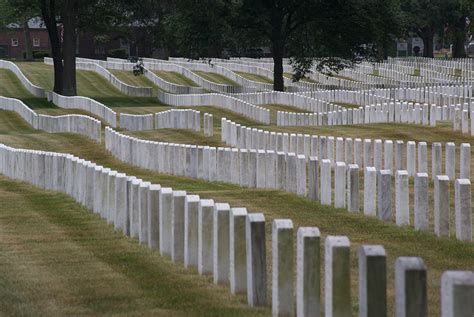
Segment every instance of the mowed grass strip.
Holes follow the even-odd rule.
[[[127,71],[119,70],[107,69],[120,80],[125,83],[132,86],[139,87],[145,87],[152,88],[153,92],[153,96],[156,96],[157,91],[158,87],[153,84],[150,80],[143,75],[136,75],[131,71]]]
[[[78,95],[90,97],[112,108],[118,113],[143,114],[155,113],[161,111],[168,110],[172,108],[162,104],[154,97],[149,98],[143,97],[130,97],[121,93],[107,81],[99,75],[90,71],[84,71],[78,70],[77,75]],[[18,64],[32,82],[42,87],[48,87],[52,85],[53,73],[52,67],[38,62],[23,62]],[[155,95],[157,87],[153,85],[150,81],[143,76],[134,76],[132,72],[126,71],[111,70],[112,73],[125,82],[132,85],[146,87],[153,87]],[[9,77],[0,78],[0,84],[5,83],[5,91],[9,91],[9,95],[25,98],[25,94],[18,91],[21,84],[18,79],[12,82],[15,77],[12,72]],[[287,105],[261,105],[264,107],[271,109],[271,122],[276,123],[276,111],[306,112],[306,111]],[[239,123],[255,126],[259,124],[240,115],[224,110],[228,119],[235,121],[239,119]],[[215,82],[227,84],[238,84],[225,82],[226,77],[217,74],[204,72],[204,76],[214,76]],[[29,99],[24,102],[35,107],[35,103],[45,103],[43,99],[35,98],[26,91]],[[213,114],[215,118],[220,117],[223,110],[215,107],[206,107],[206,112]],[[55,105],[46,102],[48,109]],[[197,110],[204,107],[191,107]],[[178,107],[181,108],[192,108],[190,107]],[[54,114],[59,113],[57,109]],[[225,81],[218,81],[223,78]],[[43,112],[48,113],[49,109]]]
[[[195,87],[199,87],[198,86],[195,82],[188,78],[176,72],[158,71],[154,70],[156,71],[153,71],[156,75],[160,77],[166,81],[179,85]]]
[[[199,71],[193,71],[193,72],[207,80],[215,83],[233,86],[239,86],[237,83],[230,79],[220,74],[211,72]]]
[[[43,61],[32,62],[20,61],[14,61],[17,65],[22,71],[25,76],[34,84],[39,86],[43,88],[47,91],[52,90],[54,86],[53,71],[53,67],[44,63]]]
[[[362,138],[376,138],[408,141],[413,140],[418,142],[426,140],[430,142],[455,142],[459,144],[464,142],[469,143],[473,141],[472,137],[452,131],[450,122],[439,122],[436,128],[416,125],[398,124],[381,124],[346,126],[340,126],[336,135],[347,137],[356,135]],[[197,109],[214,114],[215,135],[211,138],[206,138],[202,134],[187,130],[153,130],[137,132],[124,131],[124,133],[147,139],[172,142],[214,146],[224,146],[220,141],[220,118],[225,117],[248,126],[258,126],[258,124],[231,112],[211,107],[195,107]],[[34,98],[21,84],[13,73],[3,70],[3,84],[1,88],[2,95],[11,96],[21,95],[26,103],[40,113],[52,115],[59,115],[73,113],[88,114],[87,112],[73,109],[60,109],[42,99]],[[334,131],[332,127],[271,127],[259,126],[260,128],[285,132],[288,131],[296,133],[312,133],[322,135],[331,135]],[[133,113],[137,114],[150,113],[171,109],[170,107],[126,107],[116,108],[117,112]],[[272,109],[290,110],[291,107],[280,105],[268,105]],[[430,171],[431,159],[431,148],[428,148],[428,165]],[[455,169],[457,174],[459,170],[458,162]],[[474,160],[472,162],[472,170],[474,170]]]
[[[110,107],[115,108],[125,107],[134,108],[163,107],[164,105],[159,102],[156,97],[130,97],[123,94],[105,79],[95,72],[89,71],[78,70],[76,75],[78,95],[92,98]],[[41,87],[45,87],[51,91],[53,84],[53,70],[52,66],[37,62],[22,62],[17,64],[29,79],[35,84]],[[149,81],[145,77],[140,76],[136,79],[145,82]],[[129,74],[123,75],[131,80],[133,79],[131,71]],[[9,79],[0,77],[0,85]],[[143,111],[138,110],[139,113],[143,113]],[[151,88],[152,85],[145,85]]]
[[[308,77],[304,77],[300,79],[301,82],[314,83],[318,83],[318,82]],[[289,79],[293,79],[293,74],[291,73],[284,73],[284,77]]]
[[[43,98],[37,98],[30,93],[21,83],[17,76],[12,72],[8,70],[4,69],[0,69],[0,96],[12,98],[16,98],[20,99],[31,108],[37,110],[37,109],[48,108],[54,106],[45,99]]]
[[[354,315],[357,311],[357,248],[362,244],[383,244],[387,252],[389,301],[390,315],[394,313],[394,263],[398,256],[419,256],[423,258],[428,268],[428,299],[429,315],[439,315],[440,308],[439,299],[440,277],[444,270],[472,270],[474,261],[474,244],[464,243],[451,239],[438,239],[431,233],[418,232],[411,228],[401,228],[392,223],[388,224],[371,217],[366,217],[361,213],[349,213],[344,210],[323,206],[316,202],[280,191],[271,190],[244,189],[233,185],[220,183],[211,183],[188,178],[165,175],[124,164],[112,157],[101,145],[91,142],[80,136],[69,134],[49,134],[29,129],[25,129],[21,119],[13,113],[4,111],[0,113],[0,141],[15,146],[72,153],[78,156],[151,182],[197,194],[204,198],[211,198],[218,202],[228,202],[233,207],[246,207],[251,212],[263,212],[266,216],[268,281],[270,288],[271,258],[271,221],[276,218],[288,218],[293,220],[296,228],[300,226],[316,226],[320,228],[323,238],[327,235],[347,235],[351,241],[351,263],[353,307]],[[220,290],[227,294],[229,289]]]
[[[144,246],[140,246],[136,240],[126,238],[102,219],[79,205],[66,195],[43,190],[22,182],[13,181],[0,175],[0,197],[2,204],[0,211],[0,311],[7,315],[55,316],[60,315],[105,315],[212,316],[247,316],[268,315],[268,309],[250,309],[243,296],[231,296],[225,287],[214,286],[209,277],[200,277],[195,270],[187,270],[179,264],[175,264]]]
[[[147,114],[159,112],[175,108],[162,104],[154,97],[149,98],[139,97],[130,97],[121,93],[101,76],[93,72],[87,71],[77,71],[78,95],[90,97],[112,108],[118,113],[141,114]],[[75,113],[80,114],[85,114],[98,118],[95,116],[86,112],[74,109],[63,109],[57,107],[43,98],[36,98],[27,91],[13,72],[6,70],[0,70],[0,95],[21,99],[30,107],[40,113],[52,115],[71,114]],[[18,64],[33,83],[44,88],[48,86],[48,81],[52,82],[53,74],[53,70],[51,66],[36,62],[23,62]],[[257,125],[256,122],[236,113],[212,106],[185,107],[176,107],[176,108],[187,109],[191,108],[197,110],[210,113],[214,115],[214,125],[220,127],[220,118],[225,117],[231,120],[240,122],[249,125]],[[48,77],[43,75],[48,73]]]
[[[474,142],[474,137],[453,131],[450,123],[441,121],[437,123],[437,127],[433,127],[417,125],[388,123],[331,127],[327,126],[316,126],[300,127],[296,126],[282,127],[274,125],[264,126],[241,115],[210,106],[200,106],[192,108],[204,112],[212,113],[214,117],[215,134],[220,135],[220,118],[225,117],[246,126],[277,132],[298,133],[339,137],[365,138],[386,140],[386,139],[418,142],[425,141],[429,143],[438,142],[444,143],[453,141],[457,144]],[[154,98],[138,98],[125,96],[119,92],[99,75],[92,72],[78,71],[78,90],[88,96],[95,98],[109,106],[114,107],[114,111],[137,114],[154,113],[172,108],[162,105]],[[82,113],[75,110],[60,109],[43,99],[33,97],[21,84],[13,73],[5,70],[0,70],[0,95],[20,98],[29,106],[42,113],[55,115],[69,113]],[[52,67],[39,62],[22,62],[18,64],[32,80],[36,84],[44,86],[44,80],[48,78],[52,81]],[[288,110],[293,108],[285,105],[269,105],[274,119],[276,114],[274,110]],[[431,148],[428,146],[428,166],[431,166]],[[192,143],[193,137],[185,139],[182,134],[179,138],[188,143]],[[471,170],[474,171],[474,160],[471,160]],[[43,75],[49,72],[50,78]],[[456,171],[459,167],[459,162],[456,163]],[[459,149],[456,154],[459,158]],[[150,137],[154,138],[151,132]]]
[[[249,80],[258,82],[272,84],[273,82],[274,81],[264,76],[250,73],[244,72],[239,72],[235,71],[235,73]]]
[[[301,113],[308,113],[308,111],[303,110],[296,107],[287,105],[279,104],[262,104],[258,106],[271,110],[270,111],[270,121],[272,125],[276,125],[277,123],[277,112],[280,111],[286,112]]]

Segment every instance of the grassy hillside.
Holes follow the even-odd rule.
[[[239,86],[237,83],[226,77],[222,75],[216,73],[200,71],[194,71],[196,74],[210,81],[215,83],[228,85],[235,86]]]
[[[11,316],[29,315],[34,316],[81,315],[147,315],[170,316],[198,315],[231,316],[255,316],[265,314],[265,310],[250,309],[242,296],[232,297],[220,287],[213,286],[210,278],[198,276],[194,270],[187,270],[132,240],[127,239],[97,216],[86,210],[66,195],[41,190],[25,183],[10,180],[0,175],[0,197],[2,204],[0,215],[0,251],[2,263],[0,267],[0,309],[3,314]]]
[[[128,97],[123,94],[102,77],[95,72],[78,70],[77,73],[77,89],[78,95],[90,97],[95,99],[111,107],[162,107],[163,105],[157,101],[156,97],[144,98],[146,97]],[[53,85],[53,67],[39,62],[22,62],[17,64],[29,79],[35,84],[48,90],[51,90]],[[140,77],[138,80],[145,82],[146,78]],[[130,75],[122,75],[125,77],[130,77]],[[151,85],[146,85],[150,87]]]
[[[172,315],[202,315],[231,316],[270,315],[269,307],[260,310],[248,309],[243,297],[231,297],[226,287],[213,286],[209,278],[201,278],[193,271],[187,271],[143,247],[138,246],[137,241],[124,238],[109,226],[64,195],[40,190],[24,183],[15,182],[0,176],[0,198],[3,203],[0,213],[0,247],[3,264],[0,269],[0,310],[8,315],[75,315],[79,314]],[[437,238],[431,233],[418,232],[411,228],[399,227],[392,223],[383,223],[374,218],[329,207],[282,191],[245,189],[233,185],[165,175],[131,166],[117,161],[100,145],[74,134],[50,134],[31,129],[17,114],[0,110],[0,142],[13,146],[70,153],[154,183],[179,189],[221,202],[228,202],[234,207],[246,207],[251,212],[263,212],[266,216],[268,281],[270,288],[271,220],[277,218],[291,218],[297,226],[318,226],[323,235],[348,235],[351,241],[353,315],[357,313],[357,248],[362,244],[383,244],[388,254],[389,316],[394,314],[394,263],[397,256],[421,256],[428,267],[428,304],[430,316],[440,315],[439,290],[441,273],[446,270],[472,270],[474,261],[474,244],[460,242],[453,239]],[[240,123],[273,131],[367,138],[378,138],[409,141],[472,142],[474,138],[456,133],[444,122],[435,128],[401,124],[378,124],[367,126],[317,127],[292,127],[260,126],[240,116],[211,107],[204,106],[195,108],[214,114],[215,137],[207,138],[200,133],[180,130],[160,130],[129,133],[145,138],[195,144],[220,145],[219,118],[225,116]],[[123,96],[101,78],[88,72],[78,72],[78,85],[81,92],[107,99],[121,110],[149,111],[166,108],[145,98],[132,98]],[[0,81],[0,93],[16,97],[27,98],[31,97],[8,72],[3,71]],[[46,85],[48,78],[40,69],[47,69],[41,64],[24,63],[21,68],[32,68],[31,78]],[[62,111],[35,99],[30,102],[45,111]],[[268,105],[273,110],[280,105]]]
[[[198,86],[195,82],[180,74],[176,72],[156,71],[154,71],[155,74],[165,80],[171,83],[175,83],[176,84],[185,86],[198,87]]]
[[[237,74],[249,80],[255,81],[259,82],[272,84],[273,82],[273,81],[266,77],[259,75],[250,73],[242,72],[234,72]]]
[[[132,71],[125,71],[108,69],[110,72],[123,82],[129,85],[135,86],[138,87],[148,87],[153,88],[153,96],[156,96],[156,92],[158,88],[149,79],[142,75],[136,76],[134,75]]]
[[[354,298],[356,298],[357,286],[357,261],[355,253],[361,243],[383,244],[387,249],[389,270],[388,281],[391,290],[394,285],[394,262],[396,257],[404,255],[420,255],[425,261],[429,270],[428,284],[430,315],[436,315],[439,311],[439,280],[441,272],[447,269],[470,269],[474,260],[474,245],[465,243],[461,243],[452,239],[438,239],[432,234],[417,232],[410,228],[400,228],[392,224],[385,224],[373,218],[368,218],[360,214],[350,214],[343,210],[322,206],[315,202],[281,191],[244,189],[228,184],[212,183],[180,177],[167,176],[137,168],[119,162],[112,157],[101,146],[76,135],[64,134],[48,134],[30,129],[16,114],[0,110],[0,141],[15,146],[68,152],[152,182],[198,194],[202,197],[215,199],[217,201],[228,202],[233,206],[247,207],[251,212],[261,211],[265,213],[267,222],[267,239],[270,244],[271,220],[275,218],[291,218],[297,226],[306,225],[319,226],[323,235],[348,235],[352,243],[352,280]],[[43,248],[46,240],[36,235],[29,235],[28,238]],[[48,265],[62,267],[67,259],[58,256],[55,262]],[[154,267],[158,264],[149,259],[141,265]],[[124,242],[125,248],[140,248],[131,242]],[[177,281],[174,286],[180,289],[189,287]],[[389,293],[391,310],[393,309],[394,293]],[[71,230],[82,230],[70,221]],[[16,265],[20,266],[24,263],[22,259],[17,259]],[[157,278],[155,287],[161,288],[161,282]],[[53,285],[47,284],[47,288],[52,287],[51,292],[57,291]],[[230,303],[217,298],[223,306]],[[104,231],[99,225],[93,230]],[[223,297],[228,292],[221,290],[220,293]],[[100,292],[91,285],[91,291]],[[75,242],[75,236],[67,238]],[[75,291],[80,292],[80,284]],[[167,307],[159,304],[160,309]],[[55,209],[48,205],[48,210]],[[48,267],[43,270],[54,270]],[[209,282],[208,287],[214,289]],[[11,185],[5,185],[4,190]],[[180,300],[174,305],[180,305]],[[162,269],[159,264],[157,270]],[[196,303],[196,310],[200,307]],[[128,249],[122,250],[125,254]],[[139,284],[147,282],[142,280]],[[19,195],[17,200],[22,200]],[[179,267],[173,267],[181,271]]]

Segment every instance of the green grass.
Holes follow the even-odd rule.
[[[235,122],[239,122],[244,125],[249,126],[257,126],[257,123],[241,115],[211,106],[199,106],[192,108],[203,113],[212,113],[213,117],[214,135],[211,137],[204,136],[203,132],[198,132],[187,129],[159,129],[143,131],[122,131],[122,133],[149,140],[171,142],[175,143],[201,145],[206,146],[227,146],[221,142],[221,118],[225,117]],[[203,127],[203,115],[201,115],[201,127]],[[186,109],[186,107],[177,107],[179,108]]]
[[[53,76],[53,67],[45,64],[41,61],[35,62],[27,62],[15,61],[15,62],[29,80],[35,84],[43,88],[47,91],[52,90],[54,85]]]
[[[37,109],[54,107],[53,103],[49,103],[46,99],[41,98],[37,98],[30,93],[21,83],[17,76],[13,72],[4,69],[0,69],[0,96],[2,96],[21,99],[23,102],[33,109]]]
[[[302,82],[315,83],[319,83],[318,82],[312,79],[307,77],[304,77],[299,80]],[[291,79],[293,78],[293,74],[291,73],[284,73],[284,77],[289,78],[287,79]]]
[[[158,87],[153,84],[150,80],[143,75],[135,76],[133,72],[131,71],[127,71],[108,69],[115,76],[126,84],[138,87],[148,87],[153,89],[153,95],[156,95]]]
[[[154,97],[129,97],[123,94],[106,80],[95,72],[78,70],[77,73],[77,85],[78,95],[90,97],[110,107],[144,108],[153,107],[163,108],[164,106]],[[47,87],[52,90],[53,74],[53,70],[52,66],[37,62],[31,63],[24,62],[18,64],[28,78],[35,84],[41,87]],[[143,83],[148,82],[146,78],[140,76],[137,80]],[[134,79],[131,74],[121,74],[121,76],[130,78],[128,80]],[[4,83],[3,78],[0,78],[0,83]],[[150,87],[153,85],[146,85]]]
[[[116,296],[122,298],[123,311],[148,313],[152,308],[160,312],[164,309],[173,311],[182,309],[187,315],[191,310],[199,315],[250,315],[250,311],[239,310],[244,300],[240,298],[231,298],[226,287],[213,287],[208,279],[202,279],[192,272],[188,272],[131,241],[118,236],[102,221],[58,194],[39,198],[29,204],[30,212],[54,214],[46,217],[59,227],[51,237],[61,241],[55,249],[50,247],[50,240],[43,235],[55,231],[49,226],[32,224],[23,230],[20,225],[28,226],[28,222],[11,219],[10,213],[20,214],[18,204],[30,202],[23,194],[11,197],[1,197],[2,201],[12,204],[11,211],[2,209],[0,215],[5,216],[1,234],[5,234],[5,227],[10,223],[9,231],[29,241],[33,246],[20,254],[25,257],[35,255],[49,260],[54,253],[54,260],[45,265],[32,266],[37,272],[33,275],[45,278],[36,284],[33,276],[23,272],[12,271],[10,267],[4,266],[0,274],[6,285],[12,281],[25,281],[26,286],[18,285],[13,288],[9,286],[0,291],[3,299],[16,294],[27,303],[14,304],[12,310],[44,303],[31,297],[43,295],[58,301],[46,314],[53,312],[75,314],[84,312],[82,305],[88,305],[89,313],[115,313]],[[243,189],[230,184],[212,183],[181,177],[163,175],[118,162],[103,147],[77,135],[67,134],[49,134],[33,130],[14,113],[0,110],[0,141],[15,146],[71,153],[151,182],[197,194],[204,198],[212,198],[217,201],[230,203],[234,207],[246,207],[251,212],[264,212],[266,219],[268,254],[267,263],[270,275],[270,253],[271,220],[277,218],[291,218],[297,226],[318,226],[323,235],[348,235],[351,241],[352,295],[354,299],[354,314],[357,309],[357,264],[356,249],[362,244],[383,244],[388,254],[389,315],[393,315],[394,293],[394,264],[396,257],[415,255],[423,258],[428,268],[428,299],[429,315],[439,315],[439,284],[441,272],[448,269],[471,269],[474,258],[474,244],[462,243],[452,239],[438,239],[431,233],[421,233],[409,228],[401,228],[358,213],[349,213],[343,210],[322,206],[316,202],[280,191],[270,190]],[[2,261],[20,269],[33,262],[11,254],[11,260]],[[159,274],[148,274],[149,270],[162,271],[170,270],[176,274],[162,281]],[[0,190],[18,193],[17,188],[10,183],[0,182]],[[14,247],[6,241],[12,240],[18,243],[17,239],[1,238],[0,243],[1,248]],[[114,279],[116,273],[124,288],[115,288],[115,283],[104,278]],[[88,245],[83,250],[85,255],[72,252],[84,244]],[[67,280],[64,267],[75,273]],[[70,293],[78,294],[79,298],[66,298]],[[101,271],[103,267],[111,269],[114,274]],[[69,264],[77,259],[82,259],[77,266]],[[62,288],[55,284],[56,279],[65,284]],[[126,255],[139,253],[139,259]],[[268,308],[257,313],[270,314]],[[33,194],[35,189],[28,187],[27,192]],[[73,246],[72,251],[61,243]],[[63,208],[55,203],[68,204]],[[176,293],[184,295],[177,300]],[[107,291],[115,289],[111,296]],[[35,219],[28,215],[25,219]],[[169,289],[169,284],[176,289]]]
[[[447,142],[455,142],[459,144],[463,142],[472,143],[474,139],[469,136],[454,132],[448,124],[439,121],[437,128],[400,124],[380,124],[345,126],[338,126],[336,131],[331,127],[291,127],[263,126],[240,115],[209,106],[194,107],[194,109],[214,114],[214,123],[216,130],[216,134],[220,133],[220,118],[224,117],[247,126],[255,127],[278,132],[303,133],[349,137],[374,138],[410,141]],[[171,109],[169,107],[162,105],[154,98],[138,98],[124,96],[96,73],[79,71],[78,76],[78,90],[86,95],[93,97],[110,106],[114,107],[114,111],[139,114],[150,113]],[[13,73],[5,70],[0,70],[0,94],[12,97],[18,97],[38,112],[52,114],[76,113],[79,111],[73,110],[60,109],[43,99],[35,98],[27,92]],[[44,82],[52,78],[52,67],[39,63],[19,63],[20,67],[28,69],[27,75],[37,84],[43,86]],[[271,105],[269,109],[277,110],[302,111],[287,106]],[[186,141],[192,143],[193,138],[191,137]],[[161,137],[152,133],[150,137]],[[48,71],[51,77],[44,76]],[[350,105],[343,104],[343,106],[354,106]]]
[[[333,77],[337,79],[340,79],[352,81],[359,81],[357,80],[356,80],[350,77],[337,74],[332,74],[334,75],[330,75],[330,77]]]
[[[93,98],[112,108],[119,113],[144,114],[157,112],[167,110],[171,108],[160,103],[156,98],[134,97],[125,96],[98,74],[88,71],[78,71],[77,76],[78,94],[84,96]],[[42,87],[48,87],[52,85],[53,71],[52,67],[38,62],[30,63],[19,63],[20,68],[24,71],[32,82]],[[126,83],[141,86],[148,86],[149,81],[142,76],[136,77],[130,72],[113,70],[113,73]],[[0,82],[12,87],[5,88],[6,91],[11,91],[13,95],[19,96],[18,91],[18,80],[12,84],[10,83],[15,76],[12,74],[7,78],[0,78]],[[301,110],[290,106],[280,105],[276,108],[272,105],[272,122],[276,122],[276,110],[298,112],[305,112]],[[242,116],[225,111],[225,117],[234,121],[243,122],[250,122]],[[29,99],[24,102],[35,108],[35,103],[45,104],[45,101],[34,97],[30,95]],[[217,119],[222,111],[214,107],[207,107],[205,112],[212,113]],[[203,77],[212,75],[217,80],[215,76],[219,77],[221,75],[208,73]],[[47,107],[52,108],[51,104],[46,102]],[[59,109],[54,111],[55,114],[60,113]],[[48,113],[49,109],[44,112]],[[231,119],[234,118],[239,120]],[[250,123],[255,124],[255,122]]]
[[[99,75],[90,71],[77,71],[77,78],[78,94],[84,96],[90,97],[112,108],[118,113],[144,114],[159,112],[173,108],[160,103],[155,97],[130,97],[121,93],[107,81]],[[43,113],[51,114],[78,113],[76,110],[61,110],[45,100],[34,97],[25,90],[14,74],[6,70],[0,70],[9,76],[0,76],[0,92],[2,95],[16,97],[25,101],[25,103],[33,108],[49,108],[44,110]],[[33,83],[41,87],[48,87],[53,80],[53,70],[51,66],[36,62],[25,63],[18,63],[19,66]],[[247,124],[256,124],[256,123],[238,114],[227,111],[215,107],[207,106],[202,107],[193,107],[193,109],[205,111],[214,115],[214,121],[217,122],[223,116],[234,121],[238,121]],[[122,76],[133,76],[130,72],[128,74]]]
[[[172,83],[185,86],[198,87],[198,86],[195,82],[180,74],[176,72],[158,71],[153,71],[156,75],[169,82]]]
[[[277,120],[277,112],[280,111],[290,112],[303,113],[307,113],[309,112],[292,106],[277,104],[265,104],[261,105],[258,105],[262,107],[270,110],[270,121],[272,124],[276,124]]]
[[[234,72],[237,74],[249,80],[258,82],[272,84],[273,82],[272,80],[264,76],[259,75],[250,73],[242,72]]]
[[[335,104],[338,104],[336,105],[341,106],[347,108],[358,108],[361,106],[357,104],[347,103],[336,102]]]
[[[270,314],[269,308],[258,311],[247,309],[244,298],[230,296],[227,288],[213,286],[208,278],[200,278],[192,271],[187,271],[152,252],[137,245],[136,241],[125,239],[100,220],[64,196],[39,190],[28,185],[0,178],[0,199],[7,203],[0,210],[2,265],[0,269],[0,282],[1,310],[10,315],[25,314],[30,315],[127,314],[198,315],[233,315]],[[71,153],[148,181],[198,194],[202,197],[230,203],[234,207],[247,207],[251,212],[262,211],[267,219],[267,262],[269,275],[271,270],[270,251],[271,220],[277,218],[291,218],[296,226],[318,226],[323,235],[348,235],[351,240],[352,288],[354,315],[357,310],[357,247],[365,243],[385,245],[388,256],[389,307],[393,316],[394,263],[397,256],[411,255],[422,256],[428,268],[428,297],[429,315],[439,315],[439,284],[441,272],[448,269],[471,269],[474,258],[474,245],[450,239],[438,239],[431,233],[421,233],[409,228],[401,228],[364,216],[360,213],[350,214],[343,210],[327,207],[282,191],[270,190],[243,189],[232,185],[163,175],[118,162],[100,145],[73,134],[49,134],[32,129],[14,113],[0,110],[0,142],[14,146]],[[259,127],[273,131],[368,138],[387,138],[395,140],[473,142],[473,138],[455,133],[445,123],[436,128],[394,124],[379,124],[366,126],[320,127],[291,127],[261,126],[240,116],[211,107],[195,107],[200,110],[213,113],[216,135],[210,139],[197,132],[168,130],[136,132],[135,135],[153,139],[185,143],[219,145],[219,118],[223,116],[248,126]],[[106,98],[116,98],[122,109],[156,110],[157,106],[128,105],[133,98],[126,98],[112,89],[103,86],[104,80],[85,74],[78,82],[83,88],[87,84],[105,91]],[[12,94],[21,94],[18,83],[5,87],[2,75],[0,87]]]
[[[136,131],[121,131],[122,133],[144,139],[155,141],[159,141],[176,143],[183,144],[189,144],[191,139],[193,145],[197,145],[210,146],[216,147],[227,146],[220,141],[220,133],[218,136],[217,134],[212,137],[207,137],[201,132],[197,132],[192,130],[184,129],[154,129],[156,130]]]
[[[0,197],[2,204],[0,215],[1,233],[0,251],[2,264],[0,268],[0,309],[3,314],[13,316],[27,315],[36,316],[81,315],[157,315],[162,316],[207,315],[221,316],[262,315],[267,311],[250,309],[242,296],[233,297],[221,287],[214,287],[208,277],[198,277],[195,270],[187,270],[132,240],[124,237],[96,215],[83,208],[66,195],[41,190],[25,183],[10,180],[0,175]]]
[[[215,83],[228,85],[235,86],[239,86],[237,83],[226,77],[222,75],[216,73],[200,71],[193,71],[193,72],[207,80]]]

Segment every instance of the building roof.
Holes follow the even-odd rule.
[[[46,29],[46,27],[43,21],[40,17],[36,17],[34,18],[33,18],[28,21],[28,25],[30,29]],[[7,25],[7,28],[14,29],[19,28],[23,28],[23,26],[18,24],[19,23],[11,23]]]

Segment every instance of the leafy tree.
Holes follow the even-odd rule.
[[[112,29],[115,31],[126,29],[131,29],[135,24],[142,25],[143,21],[139,21],[137,13],[142,14],[147,11],[147,19],[156,20],[153,14],[156,10],[158,1],[154,0],[133,1],[121,0],[105,0],[101,1],[85,0],[38,0],[42,17],[47,28],[51,43],[55,77],[54,82],[54,91],[66,95],[76,95],[76,43],[78,32],[82,31],[91,30],[96,33],[105,32]]]
[[[368,56],[373,56],[377,46],[385,50],[392,35],[398,31],[394,25],[384,24],[383,19],[394,22],[396,9],[390,8],[398,3],[394,0],[387,1],[377,0],[270,0],[242,0],[240,10],[241,21],[240,25],[251,33],[261,34],[262,38],[271,45],[274,64],[274,89],[280,91],[284,90],[283,81],[283,58],[287,56],[291,58],[294,73],[292,78],[297,81],[308,72],[314,64],[317,70],[327,73],[331,73],[353,65]],[[381,8],[385,5],[390,7],[385,9],[380,13],[375,8]]]
[[[364,27],[368,36],[367,41],[371,42],[374,46],[374,53],[377,59],[381,60],[388,58],[390,47],[394,44],[395,40],[405,34],[405,27],[402,13],[400,7],[400,0],[364,0],[359,2],[360,9],[358,11],[368,18],[363,19]]]
[[[290,47],[289,42],[295,42],[304,41],[309,39],[307,32],[311,24],[316,20],[316,16],[318,1],[314,0],[292,0],[288,1],[282,0],[241,0],[239,10],[239,16],[238,25],[249,34],[259,34],[264,43],[269,43],[272,53],[274,64],[274,90],[284,91],[283,72],[283,59],[285,56],[286,50]]]
[[[423,57],[434,57],[434,50],[433,43],[435,34],[442,32],[445,25],[451,18],[450,16],[456,7],[458,0],[402,0],[401,6],[408,30],[411,31],[417,35],[423,40],[424,46]]]
[[[474,3],[469,0],[457,0],[454,5],[452,9],[447,17],[447,21],[445,31],[449,36],[453,42],[452,57],[458,58],[462,58],[467,56],[465,46],[470,39],[471,35],[470,28],[471,30],[471,25],[470,20],[473,15],[474,11]]]
[[[230,22],[232,19],[233,5],[231,1],[223,0],[206,0],[202,1],[194,0],[176,0],[170,2],[166,7],[164,19],[164,26],[166,33],[167,45],[172,50],[176,50],[185,57],[192,59],[198,59],[202,57],[221,57],[225,48],[229,47],[231,42],[232,33]]]

